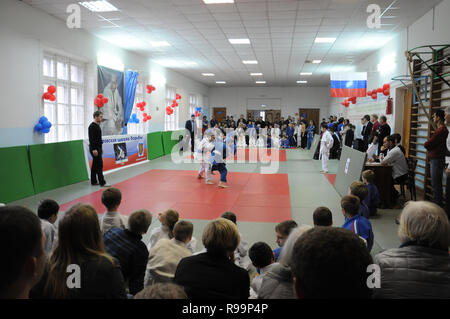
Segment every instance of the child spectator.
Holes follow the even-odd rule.
[[[174,236],[173,232],[175,224],[179,221],[179,216],[178,212],[172,209],[170,209],[158,214],[158,219],[162,225],[153,229],[150,235],[150,240],[146,248],[150,251],[156,244],[160,239],[172,239]],[[191,241],[187,245],[187,247],[193,254],[197,245],[197,240],[193,237]]]
[[[289,144],[289,140],[287,135],[285,134],[284,134],[282,139],[281,142],[281,147],[284,148],[290,148]]]
[[[369,217],[372,216],[376,216],[377,214],[377,207],[378,207],[380,203],[380,199],[379,194],[377,187],[374,183],[375,175],[373,171],[371,170],[365,170],[362,174],[363,183],[367,185],[368,193],[367,197],[364,200],[364,204],[368,207],[369,211]]]
[[[277,262],[280,254],[285,243],[291,231],[299,225],[293,220],[286,220],[276,225],[275,229],[276,233],[276,243],[277,243],[279,247],[273,250],[274,254],[275,262]]]
[[[152,220],[152,215],[146,210],[142,209],[134,212],[130,216],[127,229],[116,227],[111,228],[108,232],[103,235],[104,244],[107,252],[119,261],[124,279],[128,284],[130,294],[134,295],[144,288],[144,279],[147,262],[149,254],[145,245],[142,241],[142,236],[147,232]]]
[[[263,275],[269,270],[271,265],[275,262],[274,254],[269,245],[263,242],[257,242],[251,246],[249,252],[249,256],[254,266],[259,269],[259,275],[256,276],[251,283],[250,290],[250,295],[249,299],[258,299],[258,291],[261,287]]]
[[[116,188],[110,187],[103,191],[101,196],[101,200],[103,204],[107,210],[101,218],[100,223],[100,227],[103,234],[110,230],[111,228],[115,227],[126,228],[127,222],[127,217],[122,215],[118,211],[122,197],[120,190]]]
[[[247,270],[249,270],[249,266],[251,265],[251,261],[248,255],[248,252],[249,248],[248,244],[243,238],[241,233],[239,231],[240,238],[240,242],[234,254],[235,262],[236,265],[241,267]],[[232,212],[227,211],[222,214],[221,217],[227,219],[231,221],[237,226],[237,220],[236,215]]]
[[[369,210],[369,209],[364,202],[363,202],[368,195],[368,189],[367,185],[362,182],[356,181],[355,181],[350,185],[349,190],[349,195],[354,195],[358,197],[360,201],[359,209],[358,214],[368,219],[370,215]]]
[[[56,228],[54,224],[57,219],[58,212],[59,210],[59,206],[57,202],[53,200],[49,199],[45,199],[39,204],[38,211],[38,216],[41,220],[41,225],[42,231],[46,238],[45,241],[45,251],[48,257],[51,252],[55,239],[57,232]]]
[[[353,195],[345,195],[341,200],[341,204],[342,212],[345,218],[345,222],[341,227],[351,231],[361,237],[366,241],[369,252],[371,251],[374,241],[374,237],[371,224],[369,220],[359,214],[358,212],[360,204],[360,201],[358,197]]]
[[[314,227],[321,226],[332,226],[333,224],[332,217],[332,213],[329,208],[325,207],[317,207],[313,213],[313,219]]]
[[[289,123],[289,124],[286,130],[286,135],[287,133],[289,146],[290,147],[296,146],[294,140],[295,129],[294,128],[293,123]]]

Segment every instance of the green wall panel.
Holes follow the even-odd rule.
[[[168,131],[162,132],[162,138],[164,150],[165,155],[169,154],[173,151],[178,151],[178,147],[177,146],[174,150],[174,146],[178,144],[179,140],[179,136],[184,136],[184,130],[179,130],[175,131]],[[172,136],[173,132],[174,134],[173,138],[172,140]]]
[[[162,132],[155,132],[147,134],[147,139],[148,155],[148,159],[151,160],[160,157],[164,155],[164,151],[162,139]]]
[[[1,160],[0,171],[0,202],[7,203],[27,197],[35,194],[34,190],[32,177],[29,164],[27,146],[18,146],[14,147],[0,148],[0,156]]]
[[[83,140],[47,144],[29,145],[31,169],[36,193],[39,193],[76,183],[81,181],[88,180],[88,176],[84,154]]]

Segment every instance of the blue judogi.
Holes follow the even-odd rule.
[[[307,133],[307,149],[309,150],[312,144],[314,138],[315,132],[315,125],[311,125],[306,128]]]
[[[286,134],[288,135],[289,143],[290,146],[294,146],[295,145],[294,136],[295,131],[294,127],[292,127],[288,126],[286,130]]]

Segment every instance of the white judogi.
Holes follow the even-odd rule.
[[[330,150],[332,147],[334,142],[331,134],[327,129],[323,134],[322,136],[320,148],[320,154],[322,161],[322,170],[326,172],[328,172],[328,166],[329,154]]]
[[[237,140],[237,148],[244,148],[246,147],[245,132],[243,128],[237,128],[236,131],[238,137]]]
[[[256,147],[256,139],[257,137],[256,128],[249,128],[249,147]]]
[[[272,142],[271,144],[272,148],[280,149],[280,129],[278,128],[272,128],[271,131],[271,138]]]
[[[206,182],[211,181],[211,164],[208,162],[207,157],[207,153],[213,151],[211,150],[215,147],[213,143],[209,141],[208,137],[204,137],[198,145],[195,152],[194,156],[195,160],[200,161],[201,165],[201,166],[198,172],[199,175],[205,172],[206,176]]]
[[[257,146],[258,148],[262,148],[266,147],[267,133],[267,129],[265,128],[261,129],[260,130],[259,138],[257,140]]]

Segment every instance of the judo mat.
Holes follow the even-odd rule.
[[[231,211],[235,213],[239,221],[276,223],[292,218],[290,194],[287,174],[268,174],[233,172],[229,172],[227,177],[229,188],[220,188],[215,185],[206,185],[204,179],[197,179],[198,171],[182,170],[166,170],[154,169],[114,185],[122,191],[122,202],[119,208],[119,212],[124,215],[130,215],[133,211],[143,208],[148,209],[154,217],[160,212],[170,208],[177,210],[181,218],[190,219],[209,220],[217,218],[225,211]],[[104,189],[100,188],[99,190],[87,195],[61,205],[61,211],[65,211],[72,205],[76,203],[91,203],[99,213],[105,213],[105,208],[101,202],[101,194]],[[217,172],[212,178],[215,183],[219,181],[220,176]]]
[[[331,184],[332,185],[334,186],[335,184],[336,178],[336,174],[324,174],[327,179]]]
[[[278,149],[256,148],[248,149],[250,148],[242,149],[237,148],[235,156],[231,155],[226,158],[226,162],[230,163],[234,162],[241,163],[258,163],[281,162],[285,162],[287,161],[285,149]],[[194,159],[194,155],[188,155],[183,158],[188,159]]]

